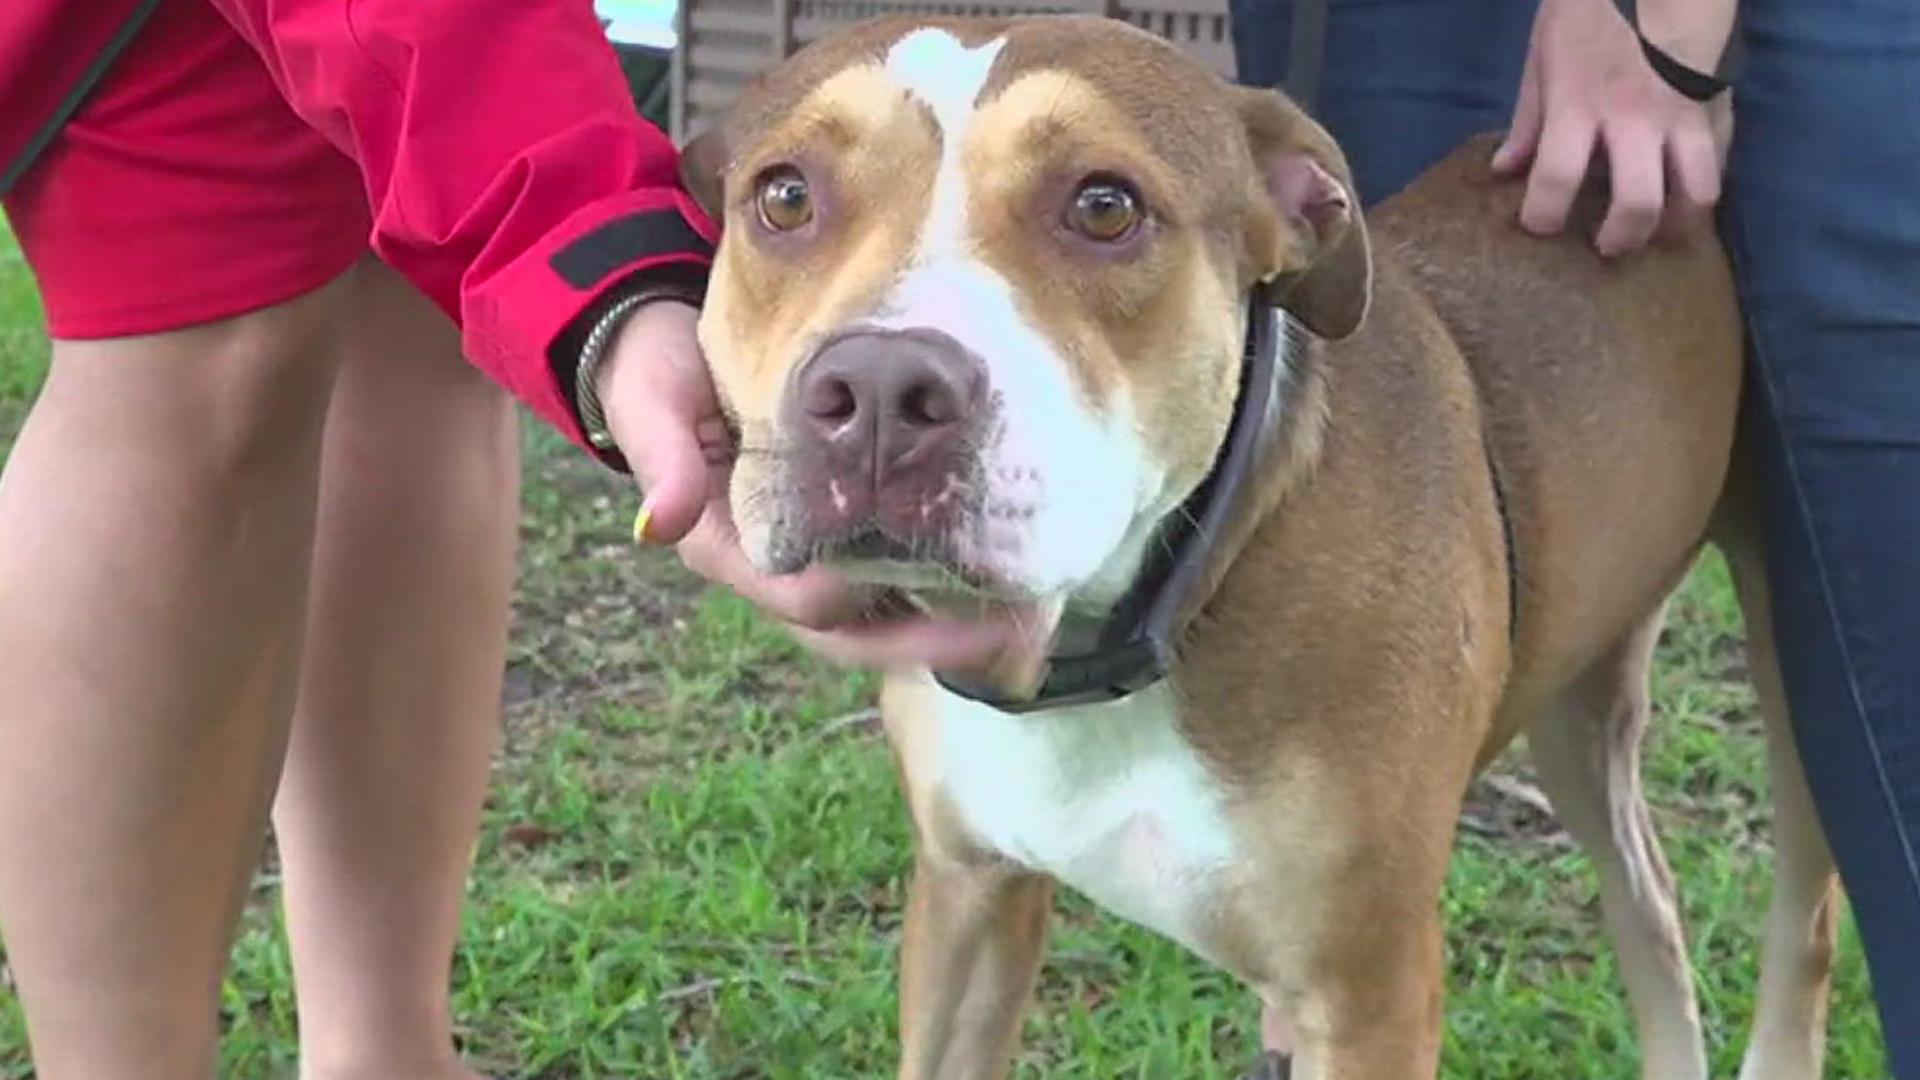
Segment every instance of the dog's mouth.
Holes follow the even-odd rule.
[[[871,524],[815,546],[812,560],[858,583],[885,586],[907,594],[933,598],[963,598],[1015,602],[1031,599],[1003,575],[963,556],[959,545],[948,537],[904,539]]]
[[[811,563],[830,569],[855,584],[878,588],[881,592],[870,617],[877,620],[903,619],[929,615],[967,620],[985,617],[1010,623],[1015,631],[1005,648],[981,669],[954,673],[1015,699],[1038,692],[1061,624],[1064,597],[1042,598],[1012,584],[1009,579],[964,558],[952,540],[905,540],[872,525],[811,545]]]
[[[892,536],[874,525],[858,529],[843,537],[821,545],[817,557],[824,562],[849,563],[872,562],[899,563],[930,562],[957,570],[953,560],[944,549],[949,546],[943,543],[917,543]]]

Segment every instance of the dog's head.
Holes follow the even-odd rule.
[[[1208,474],[1227,430],[1237,392],[1249,287],[1264,279],[1299,320],[1325,338],[1352,333],[1368,306],[1370,268],[1367,241],[1346,164],[1329,136],[1278,94],[1234,88],[1163,41],[1109,19],[1044,17],[1013,21],[888,21],[866,25],[807,49],[752,87],[720,129],[693,142],[685,156],[687,185],[725,225],[699,334],[741,444],[731,495],[747,553],[764,571],[789,572],[821,560],[857,578],[928,590],[1108,603],[1129,585],[1158,527]]]

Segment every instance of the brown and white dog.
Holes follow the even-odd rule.
[[[1724,254],[1707,240],[1604,263],[1577,237],[1538,241],[1516,231],[1517,189],[1487,176],[1488,141],[1468,145],[1363,221],[1342,155],[1328,135],[1279,95],[1232,87],[1157,38],[1100,18],[1045,17],[1022,21],[896,20],[868,24],[810,47],[753,86],[719,129],[688,147],[688,183],[726,223],[700,336],[741,441],[731,495],[747,552],[764,569],[789,572],[818,560],[938,605],[970,598],[1015,605],[1045,652],[1072,654],[1124,600],[1221,456],[1241,398],[1249,298],[1270,286],[1280,306],[1252,313],[1287,325],[1249,483],[1210,538],[1171,674],[1112,701],[1002,709],[920,672],[888,680],[883,711],[915,821],[918,850],[904,945],[903,1078],[1003,1076],[1041,956],[1053,881],[1171,937],[1244,980],[1264,1001],[1269,1071],[1319,1080],[1406,1080],[1435,1074],[1441,1039],[1442,941],[1437,906],[1461,800],[1475,771],[1524,731],[1558,813],[1598,865],[1604,908],[1639,1028],[1646,1078],[1703,1078],[1704,1048],[1673,891],[1635,775],[1662,606],[1717,520],[1739,571],[1768,719],[1778,810],[1777,888],[1746,1080],[1818,1077],[1833,907],[1832,869],[1785,732],[1746,516],[1724,500],[1740,383],[1740,326]],[[1001,685],[1032,693],[1036,669],[1012,664]]]

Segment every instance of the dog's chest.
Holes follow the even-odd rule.
[[[1205,955],[1199,922],[1235,852],[1235,839],[1224,809],[1222,787],[1178,731],[1172,693],[1160,686],[1123,701],[1014,717],[946,693],[940,693],[940,779],[947,795],[976,841],[1027,867],[1046,872],[1119,915],[1146,925]]]

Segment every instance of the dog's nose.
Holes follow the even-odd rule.
[[[982,362],[952,337],[935,331],[863,331],[834,339],[809,360],[797,376],[790,402],[790,421],[802,444],[824,455],[836,479],[880,490],[903,474],[942,470],[952,465],[952,452],[981,411],[985,378]]]

